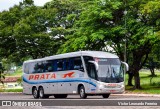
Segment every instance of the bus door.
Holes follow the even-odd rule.
[[[96,86],[98,75],[97,77],[97,72],[95,66],[95,64],[93,63],[88,62],[87,73],[88,71],[89,80],[91,84],[90,85],[90,89],[91,93],[94,93],[96,90]]]

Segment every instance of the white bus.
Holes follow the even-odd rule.
[[[79,94],[81,99],[82,98],[86,98],[88,94],[89,95],[102,95],[104,99],[105,98],[108,98],[110,94],[115,93],[123,93],[125,89],[124,78],[124,74],[127,69],[128,71],[128,64],[121,62],[119,58],[115,55],[110,53],[99,51],[77,51],[79,52],[74,52],[63,54],[47,57],[40,59],[31,60],[23,62],[23,93],[26,94],[32,94],[35,99],[40,98],[48,98],[53,95],[56,98],[66,98],[68,94]],[[121,67],[124,65],[126,67]]]

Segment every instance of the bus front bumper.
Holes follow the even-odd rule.
[[[97,90],[97,93],[104,93],[117,94],[123,93],[125,90],[125,89],[124,85],[120,84],[118,85],[114,87],[115,86],[111,87],[112,86],[108,87],[105,85],[100,85]]]

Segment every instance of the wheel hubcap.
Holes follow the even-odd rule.
[[[37,91],[35,89],[34,91],[34,95],[36,98],[37,94]]]
[[[41,89],[40,91],[40,97],[44,96],[43,95],[43,91]]]
[[[82,88],[80,92],[81,97],[85,96],[84,95],[84,90]]]

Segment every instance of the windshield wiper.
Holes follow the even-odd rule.
[[[105,82],[108,82],[110,83],[109,78],[107,78],[107,75],[109,75],[109,66],[108,69],[107,74],[105,78]],[[111,77],[111,76],[110,75],[110,77]],[[107,81],[107,80],[108,80],[109,81]]]

